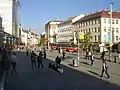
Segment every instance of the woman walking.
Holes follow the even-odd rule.
[[[17,60],[16,53],[12,53],[11,56],[12,68],[11,74],[12,76],[14,72],[17,76],[16,65]]]

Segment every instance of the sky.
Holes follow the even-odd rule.
[[[20,21],[24,29],[25,28],[29,28],[33,29],[39,34],[43,32],[44,32],[44,26],[48,21],[53,20],[64,20],[68,18],[68,17],[75,16],[81,14],[90,14],[92,12],[96,12],[98,10],[109,9],[109,6],[110,0],[20,0],[21,4],[21,8],[20,12],[21,16],[20,14],[21,21]],[[120,0],[112,0],[113,3],[114,1],[113,8],[115,10],[120,10]]]

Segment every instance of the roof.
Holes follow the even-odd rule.
[[[47,23],[45,25],[49,24],[51,22],[63,22],[63,20],[52,20]]]
[[[71,22],[72,22],[72,18],[73,19],[78,16],[71,16],[73,17],[69,17],[66,21],[65,19],[62,23],[58,24],[58,26],[64,24]]]
[[[110,11],[99,11],[101,12],[97,12],[92,14],[87,15],[76,22],[74,23],[82,22],[83,21],[87,21],[93,19],[104,17],[106,18],[110,18]],[[120,19],[120,12],[118,11],[113,11],[112,13],[112,17],[115,18],[116,18]]]

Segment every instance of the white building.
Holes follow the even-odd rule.
[[[109,11],[104,10],[102,11],[98,11],[98,12],[87,15],[79,20],[77,22],[73,23],[75,30],[84,33],[91,33],[91,42],[106,43],[111,42],[115,43],[120,42],[120,12],[116,11],[112,12],[112,26],[111,24],[112,31],[110,28],[110,15]],[[110,32],[110,36],[109,34]]]
[[[69,43],[70,41],[74,36],[73,34],[74,30],[72,23],[76,22],[76,21],[85,16],[85,15],[82,14],[80,15],[68,18],[68,20],[66,20],[63,22],[59,24],[58,23],[58,28],[57,41],[58,43],[62,42],[63,43]]]
[[[19,20],[20,22],[19,15],[20,5],[19,0],[0,0],[0,16],[2,17],[3,21],[3,23],[4,31],[9,34],[14,36],[19,37]]]
[[[53,21],[49,21],[46,25],[45,23],[45,37],[49,42],[50,43],[56,43],[56,36],[58,32],[57,33],[58,28],[57,25],[63,21],[57,20]]]
[[[38,39],[40,39],[40,36],[38,35],[34,32],[30,30],[21,30],[21,43],[25,44],[25,46],[33,46],[38,44]]]

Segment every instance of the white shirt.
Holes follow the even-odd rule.
[[[12,62],[16,62],[17,60],[17,59],[16,55],[11,55],[11,60]]]

